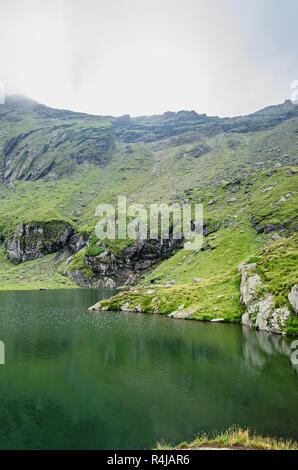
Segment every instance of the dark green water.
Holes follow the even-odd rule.
[[[200,431],[220,430],[234,424],[251,427],[263,434],[298,439],[298,376],[290,361],[290,340],[277,336],[272,336],[230,325],[217,325],[174,320],[152,315],[116,313],[88,313],[87,308],[103,296],[111,295],[110,291],[78,290],[36,292],[0,292],[0,340],[4,341],[6,349],[6,364],[0,366],[0,449],[109,449],[152,448],[157,440],[163,439],[172,443],[190,440]]]

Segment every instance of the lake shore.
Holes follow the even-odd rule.
[[[156,449],[159,450],[245,450],[260,450],[273,451],[298,450],[298,443],[291,440],[285,440],[260,436],[247,429],[242,429],[236,426],[228,429],[222,432],[209,436],[206,434],[199,435],[192,443],[184,442],[176,446],[170,446],[163,443],[159,443]]]

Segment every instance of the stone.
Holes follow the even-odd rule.
[[[105,280],[109,278],[114,280],[116,287],[123,284],[132,285],[137,282],[142,272],[146,271],[155,265],[158,261],[166,259],[172,256],[174,250],[182,247],[185,240],[170,238],[166,240],[147,240],[138,239],[133,243],[125,248],[116,257],[103,243],[99,245],[103,251],[97,255],[85,255],[84,259],[84,263],[90,267],[91,276],[83,269],[66,271],[66,274],[79,285],[83,287],[106,287]],[[73,257],[68,261],[72,264]],[[171,281],[170,285],[176,281]]]
[[[93,311],[100,310],[100,302],[98,302],[92,306],[88,308],[89,311]]]
[[[259,310],[257,314],[256,323],[257,328],[261,330],[267,330],[268,322],[269,318],[274,307],[274,297],[272,294],[268,293],[264,295],[264,299],[259,302],[258,309]]]
[[[242,304],[246,307],[246,311],[242,316],[242,324],[252,327],[255,325],[257,329],[273,333],[282,334],[287,321],[290,315],[289,307],[275,308],[275,299],[272,293],[266,292],[263,297],[258,295],[258,288],[263,285],[259,275],[252,273],[256,266],[255,263],[248,265],[241,265],[239,268],[242,274],[240,289],[240,299]]]
[[[244,313],[242,316],[242,317],[241,321],[243,325],[250,326],[252,326],[252,324],[250,320],[249,314],[248,313]]]
[[[145,312],[144,311],[143,305],[142,307],[140,304],[138,305],[135,307],[134,307],[133,311],[141,313]]]
[[[210,321],[213,323],[220,323],[225,321],[224,318],[215,318]]]
[[[114,288],[116,287],[116,283],[112,278],[108,278],[105,282],[105,286],[108,288]]]
[[[242,303],[247,304],[249,303],[256,298],[256,293],[258,288],[262,286],[261,277],[257,274],[250,276],[248,274],[249,269],[247,270],[243,270],[242,272],[242,276],[240,289],[241,293],[240,299]]]
[[[42,227],[39,222],[33,222],[26,224],[21,223],[16,229],[13,234],[8,240],[5,248],[8,257],[12,263],[16,264],[37,259],[49,254],[54,253],[68,247],[69,242],[74,231],[72,227],[66,222],[50,221],[43,223]],[[53,232],[55,235],[53,238]]]
[[[298,315],[298,284],[296,284],[292,287],[291,291],[288,296],[288,299],[291,305],[294,310],[295,314]]]
[[[190,316],[194,314],[196,311],[196,309],[192,309],[194,310],[178,310],[173,312],[169,314],[168,315],[169,318],[180,319],[186,319]]]
[[[130,303],[128,302],[126,302],[120,306],[120,310],[123,311],[129,311],[130,309]]]
[[[268,331],[274,333],[281,333],[282,328],[284,328],[287,320],[289,319],[290,313],[289,309],[286,307],[275,309],[275,305],[274,296],[270,293],[264,294],[264,299],[260,301],[258,307],[258,311],[256,319],[256,327],[261,330]]]
[[[192,282],[194,283],[198,283],[206,279],[202,278],[194,278]]]

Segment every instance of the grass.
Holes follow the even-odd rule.
[[[290,440],[286,440],[260,436],[248,429],[242,429],[236,426],[233,426],[225,431],[211,435],[203,434],[199,435],[192,443],[184,442],[176,446],[172,446],[161,443],[157,443],[156,450],[171,450],[169,449],[181,450],[186,449],[191,450],[195,450],[201,447],[241,449],[255,449],[271,451],[274,450],[298,450],[298,444]]]
[[[195,252],[182,249],[175,255],[162,263],[145,278],[144,283],[148,284],[156,282],[163,283],[174,279],[176,284],[183,284],[192,283],[195,278],[208,278],[218,274],[224,276],[238,266],[241,262],[254,253],[260,248],[261,242],[257,237],[255,231],[247,219],[237,225],[237,231],[234,226],[223,228],[215,233],[205,238],[205,242],[208,242],[214,249],[205,251]]]
[[[67,254],[65,253],[55,253],[33,261],[29,261],[17,266],[9,262],[3,250],[0,250],[0,290],[37,290],[42,288],[55,289],[75,288],[78,287],[62,274],[66,266]]]

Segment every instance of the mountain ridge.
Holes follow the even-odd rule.
[[[288,100],[283,104],[265,108],[251,115],[232,118],[209,117],[205,114],[198,114],[194,111],[167,112],[161,115],[133,118],[127,115],[117,118],[109,116],[96,116],[64,110],[57,110],[47,107],[27,98],[11,97],[0,108],[0,179],[7,184],[17,180],[24,181],[46,178],[57,179],[70,174],[79,166],[92,164],[101,167],[110,161],[117,145],[162,143],[166,139],[172,139],[174,146],[179,139],[185,142],[205,140],[228,132],[232,134],[244,134],[273,128],[287,121],[298,117],[298,108]]]

